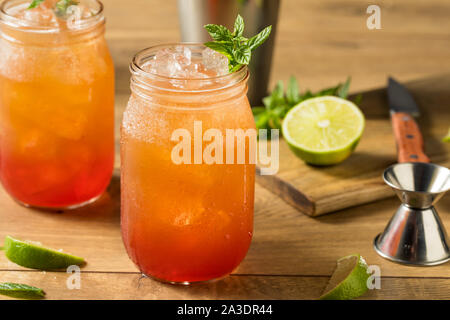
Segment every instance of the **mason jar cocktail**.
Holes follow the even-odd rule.
[[[227,58],[201,45],[191,44],[158,45],[136,54],[131,64],[132,79],[131,84],[132,93],[124,115],[121,131],[121,218],[123,239],[129,256],[144,274],[164,281],[178,283],[188,283],[219,278],[231,273],[245,257],[251,241],[253,229],[253,219],[255,166],[251,159],[252,153],[249,146],[256,137],[255,125],[250,107],[246,96],[248,73],[246,66],[228,75]]]
[[[47,208],[72,208],[89,202],[101,195],[109,183],[112,173],[114,157],[114,67],[104,36],[104,20],[101,3],[97,1],[81,1],[68,12],[58,11],[55,6],[56,1],[47,0],[34,9],[28,9],[30,1],[8,0],[1,3],[0,14],[0,178],[5,189],[14,199],[28,206]]]

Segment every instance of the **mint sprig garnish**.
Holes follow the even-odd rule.
[[[57,15],[61,17],[65,17],[67,13],[67,11],[69,7],[74,5],[78,5],[79,3],[78,1],[70,0],[59,0],[55,5],[55,11]]]
[[[59,0],[55,5],[55,9],[60,12],[65,13],[70,6],[74,5],[78,5],[79,3],[78,1],[70,0]]]
[[[38,7],[41,3],[45,1],[46,0],[33,0],[30,4],[28,8],[28,9],[32,9]]]
[[[67,15],[67,11],[70,6],[77,5],[79,4],[79,2],[74,0],[61,0],[55,3],[54,9],[55,13],[60,17],[64,17]],[[46,0],[33,0],[27,9],[32,9],[36,8]]]
[[[270,34],[273,26],[269,26],[265,28],[259,33],[251,38],[247,38],[243,36],[244,28],[245,26],[243,18],[238,14],[234,24],[234,28],[232,32],[222,25],[208,24],[204,26],[214,41],[204,43],[204,45],[226,56],[228,59],[229,72],[231,73],[236,71],[244,65],[248,65],[250,63],[252,50],[254,50],[266,41]]]
[[[255,119],[256,127],[259,129],[280,129],[282,121],[289,110],[300,102],[311,98],[328,95],[337,96],[347,100],[351,79],[349,76],[344,83],[341,83],[333,87],[327,88],[314,93],[308,90],[302,93],[300,92],[298,83],[295,77],[291,76],[285,92],[283,82],[279,81],[269,96],[263,98],[263,102],[264,106],[251,108]],[[362,95],[355,96],[354,102],[357,104],[361,101]]]

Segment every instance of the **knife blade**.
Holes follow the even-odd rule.
[[[387,91],[392,123],[397,146],[398,160],[399,163],[406,162],[431,162],[425,154],[423,150],[423,139],[418,126],[414,118],[420,115],[418,107],[410,92],[402,85],[391,77],[389,77]]]
[[[403,112],[412,114],[414,117],[418,117],[420,114],[419,109],[411,94],[408,89],[391,77],[389,77],[388,82],[388,90],[387,88],[388,95],[388,99],[390,110],[393,112]]]

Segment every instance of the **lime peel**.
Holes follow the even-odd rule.
[[[45,297],[45,293],[42,289],[24,284],[6,282],[4,283],[0,283],[0,294],[14,298],[25,299],[41,299]]]
[[[320,299],[323,300],[348,300],[356,298],[364,294],[368,289],[367,282],[370,276],[368,272],[368,266],[364,259],[357,253],[338,259],[336,267]]]
[[[449,143],[450,141],[450,127],[448,133],[442,140],[444,142],[445,142]]]
[[[13,262],[24,267],[42,270],[52,270],[66,268],[72,265],[81,265],[85,264],[85,260],[82,258],[56,250],[51,249],[41,246],[40,243],[15,239],[9,236],[6,236],[4,244],[4,249],[6,257]]]

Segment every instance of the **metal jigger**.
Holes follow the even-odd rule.
[[[437,265],[450,260],[449,241],[444,227],[433,205],[450,189],[450,170],[441,166],[429,163],[414,162],[416,163],[401,163],[393,165],[386,169],[383,175],[384,180],[396,193],[402,202],[399,208],[390,221],[384,231],[375,238],[374,245],[376,251],[383,257],[398,263],[421,266]]]

